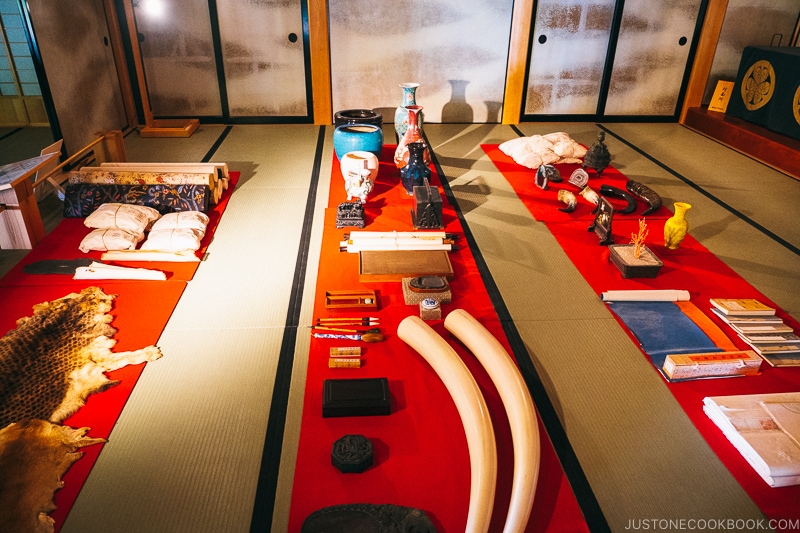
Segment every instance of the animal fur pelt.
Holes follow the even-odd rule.
[[[74,462],[82,456],[77,450],[83,447],[104,442],[104,439],[84,437],[89,428],[74,429],[39,420],[31,420],[20,423],[12,423],[0,431],[0,518],[0,531],[7,533],[50,533],[54,531],[53,520],[47,515],[55,509],[53,494],[63,486],[62,476]]]
[[[89,395],[103,390],[118,383],[108,379],[104,373],[131,364],[136,364],[161,358],[160,350],[153,346],[130,352],[113,353],[111,349],[117,342],[111,338],[117,330],[109,325],[113,318],[110,313],[114,296],[105,294],[99,287],[89,287],[78,293],[72,293],[55,300],[35,305],[33,316],[19,319],[16,327],[0,339],[0,429],[11,423],[34,419],[47,420],[54,423],[62,422],[82,406]]]
[[[162,355],[157,347],[150,346],[136,351],[113,353],[115,328],[109,326],[113,318],[110,313],[114,298],[97,287],[89,287],[79,292],[33,306],[33,316],[19,319],[16,327],[0,339],[0,429],[0,493],[0,532],[53,532],[53,521],[48,515],[55,507],[53,501],[54,492],[63,486],[60,478],[82,454],[76,452],[79,448],[105,441],[86,437],[88,428],[75,429],[58,425],[83,406],[89,395],[103,390],[117,383],[108,379],[104,373],[124,366],[158,359]]]

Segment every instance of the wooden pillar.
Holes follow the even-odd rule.
[[[687,113],[690,108],[700,107],[710,73],[729,0],[709,0],[689,80],[687,87],[679,120],[681,124],[685,123]]]
[[[313,124],[322,125],[332,124],[333,113],[332,108],[331,72],[330,59],[328,5],[327,0],[308,0],[309,43],[311,64],[311,74],[313,109]]]
[[[103,147],[105,159],[104,162],[126,162],[127,160],[123,136],[121,130],[113,130],[97,134],[103,137]]]
[[[533,13],[533,0],[516,0],[513,5],[511,29],[503,105],[502,124],[515,124],[519,122],[522,114],[522,103],[526,88],[526,82],[525,75]]]

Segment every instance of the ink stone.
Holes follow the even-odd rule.
[[[435,526],[425,512],[420,509],[389,504],[374,504],[352,503],[335,505],[319,509],[313,512],[304,520],[300,533],[436,533]]]
[[[373,457],[373,446],[371,441],[362,435],[346,435],[335,441],[332,447],[331,458],[332,464],[343,473],[361,473],[367,469],[372,465]]]

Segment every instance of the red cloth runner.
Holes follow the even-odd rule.
[[[33,315],[32,307],[36,304],[57,299],[90,286],[100,287],[108,294],[116,295],[110,314],[114,317],[111,325],[119,331],[113,337],[117,342],[112,351],[117,352],[133,350],[156,344],[187,284],[197,269],[198,263],[114,263],[123,266],[159,269],[168,272],[168,281],[118,280],[74,280],[68,275],[35,275],[22,272],[23,265],[40,260],[88,257],[100,260],[101,252],[81,253],[77,246],[89,231],[83,224],[83,219],[65,219],[0,281],[0,330],[3,334],[15,328],[17,319]],[[71,427],[90,427],[89,437],[108,438],[146,363],[124,367],[106,374],[112,380],[119,380],[118,384],[102,392],[90,396],[83,408],[62,423]],[[63,477],[64,487],[56,492],[54,501],[57,507],[50,515],[54,520],[55,532],[59,531],[104,446],[95,445],[80,450],[85,455],[72,465]],[[231,172],[229,188],[225,191],[219,203],[208,213],[210,221],[198,255],[202,256],[211,240],[239,176],[239,172]]]
[[[498,145],[482,145],[484,150],[518,195],[535,219],[546,224],[565,252],[598,295],[607,290],[668,289],[689,290],[692,301],[725,332],[730,329],[709,310],[708,298],[756,298],[778,310],[776,314],[797,331],[800,325],[690,235],[686,236],[678,250],[672,251],[663,247],[663,225],[672,214],[664,207],[646,217],[649,233],[646,243],[665,264],[657,277],[624,279],[608,258],[609,252],[587,228],[593,219],[593,205],[579,196],[577,209],[569,214],[557,210],[565,205],[556,199],[558,189],[578,190],[566,181],[578,165],[557,165],[565,181],[552,184],[545,191],[534,184],[535,172],[520,165],[499,150]],[[742,378],[686,381],[678,383],[665,383],[710,446],[762,511],[771,519],[800,518],[800,486],[770,488],[727,440],[719,429],[703,412],[703,397],[711,396],[800,391],[800,367],[774,368],[763,362],[760,375]],[[638,209],[630,215],[614,214],[613,231],[616,243],[625,244],[638,229],[639,214],[648,206],[638,201]],[[626,176],[609,166],[598,180],[593,170],[589,170],[589,187],[599,192],[600,184],[608,184],[625,190]],[[740,349],[750,349],[745,343],[731,334],[734,344]],[[622,208],[621,201],[611,198],[612,205]],[[691,230],[691,210],[687,216]]]
[[[84,218],[65,218],[35,247],[14,267],[0,279],[0,286],[65,284],[79,286],[83,286],[84,282],[80,280],[73,281],[70,276],[58,274],[49,275],[37,274],[28,274],[23,271],[24,266],[41,260],[52,259],[65,259],[88,258],[101,261],[102,252],[95,251],[84,253],[78,249],[82,239],[92,230],[84,225]],[[200,263],[112,261],[107,263],[122,266],[137,268],[144,268],[164,271],[168,280],[191,280]],[[201,259],[207,249],[240,175],[240,172],[230,172],[230,179],[228,189],[224,191],[218,203],[206,213],[209,219],[205,235],[201,242],[201,247],[196,254]]]
[[[379,316],[386,341],[378,343],[325,339],[311,339],[305,396],[288,531],[298,531],[307,515],[320,508],[343,503],[389,503],[423,509],[440,531],[463,531],[466,523],[470,484],[470,465],[464,430],[452,399],[439,378],[424,359],[396,336],[397,324],[408,315],[419,315],[419,306],[405,306],[400,283],[359,283],[358,255],[339,251],[339,242],[350,229],[335,228],[336,206],[347,199],[338,163],[334,157],[329,204],[326,214],[314,311],[314,317]],[[588,529],[542,425],[542,463],[533,510],[527,531],[584,531]],[[460,235],[459,250],[449,254],[456,275],[451,283],[453,303],[442,305],[442,315],[461,307],[474,316],[511,352],[454,211],[442,193],[445,231]],[[508,422],[497,391],[477,360],[446,331],[441,321],[428,322],[462,357],[483,390],[496,432],[499,460],[498,481],[491,531],[502,531],[510,497],[513,453]],[[388,377],[392,408],[389,416],[322,418],[322,382],[328,378],[360,378]],[[415,201],[403,191],[399,174],[392,161],[394,146],[385,146],[377,181],[365,205],[368,231],[413,231],[410,214]],[[374,465],[361,474],[343,474],[330,463],[332,442],[347,434],[362,434],[374,443]],[[325,309],[325,291],[348,289],[376,289],[379,301],[379,310]],[[329,349],[334,346],[361,346],[364,355],[362,368],[328,369]],[[435,186],[441,185],[435,171],[430,182]]]

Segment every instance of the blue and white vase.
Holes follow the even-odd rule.
[[[394,124],[398,139],[402,139],[408,127],[408,112],[407,107],[416,105],[416,89],[419,87],[419,83],[408,82],[398,85],[403,89],[402,98],[402,104],[395,110]],[[420,127],[422,127],[423,117],[421,113],[418,118]]]

